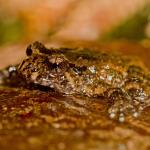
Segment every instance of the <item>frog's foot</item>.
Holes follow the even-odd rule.
[[[144,108],[144,104],[141,103],[137,101],[132,100],[128,100],[126,99],[124,100],[119,100],[115,101],[115,103],[110,107],[108,111],[109,113],[109,117],[112,119],[118,119],[120,123],[121,122],[124,122],[126,117],[127,116],[131,116],[137,118],[140,114],[141,112]]]
[[[26,84],[25,81],[20,77],[22,76],[19,76],[17,68],[19,66],[17,65],[13,66],[9,66],[6,68],[2,70],[0,70],[0,85],[9,86],[13,87],[16,86],[14,87],[22,86]]]
[[[10,81],[12,77],[12,76],[16,76],[16,71],[17,73],[16,68],[16,66],[8,66],[8,67],[2,70],[0,70],[0,85],[3,85],[9,82],[10,82]]]

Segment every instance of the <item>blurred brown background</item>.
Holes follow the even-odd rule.
[[[24,56],[24,50],[27,44],[32,42],[36,40],[48,43],[53,46],[58,46],[63,44],[61,43],[73,43],[78,41],[82,41],[84,43],[88,43],[93,42],[98,44],[115,41],[126,40],[141,43],[141,42],[149,46],[150,28],[150,0],[91,0],[44,0],[46,1],[38,0],[6,0],[0,0],[0,67],[3,67],[9,64],[16,63]]]

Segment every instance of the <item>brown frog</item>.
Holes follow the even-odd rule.
[[[80,95],[87,96],[93,98],[104,97],[111,105],[108,111],[110,118],[118,118],[120,122],[124,121],[126,115],[131,115],[134,117],[138,117],[140,113],[144,108],[149,106],[150,102],[150,77],[148,69],[144,65],[143,63],[138,60],[124,56],[120,55],[111,54],[103,52],[95,53],[95,52],[85,48],[74,49],[64,48],[55,49],[53,48],[48,49],[45,46],[38,42],[35,42],[27,47],[26,54],[27,52],[27,57],[20,65],[16,67],[12,66],[7,69],[8,73],[1,73],[1,83],[2,79],[12,84],[12,78],[19,81],[18,84],[23,85],[29,85],[51,89],[63,94],[70,95]]]

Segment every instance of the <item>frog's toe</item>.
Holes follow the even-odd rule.
[[[110,107],[108,111],[109,113],[109,117],[112,119],[116,119],[120,122],[124,122],[125,120],[125,114],[123,110],[115,105],[111,107],[111,109]]]
[[[113,119],[117,118],[119,122],[124,122],[125,121],[125,117],[124,113],[114,112],[109,112],[109,116],[112,120]]]
[[[134,118],[138,118],[143,110],[145,108],[141,105],[137,105],[139,106],[134,106],[131,110],[131,114]]]
[[[143,109],[143,107],[139,105],[134,105],[134,103],[119,101],[121,102],[117,102],[112,106],[110,107],[108,111],[109,115],[110,118],[112,119],[116,119],[120,122],[124,122],[126,118],[126,116],[131,116],[137,118],[140,114],[140,113]]]

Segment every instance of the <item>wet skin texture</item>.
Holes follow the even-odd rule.
[[[148,69],[144,65],[143,63],[136,59],[120,55],[111,54],[102,52],[97,53],[88,49],[84,48],[74,49],[65,48],[53,49],[54,48],[48,49],[45,46],[38,42],[35,42],[27,47],[27,57],[19,66],[15,67],[8,67],[8,73],[1,72],[1,82],[6,83],[13,84],[11,85],[17,84],[20,86],[29,86],[38,87],[44,89],[53,90],[63,94],[70,95],[78,95],[87,96],[93,98],[97,98],[102,97],[110,103],[109,114],[110,118],[117,118],[121,122],[125,121],[125,116],[130,115],[134,117],[138,117],[140,113],[144,108],[149,106],[150,102],[150,77]],[[16,83],[12,81],[14,81],[19,81]]]

